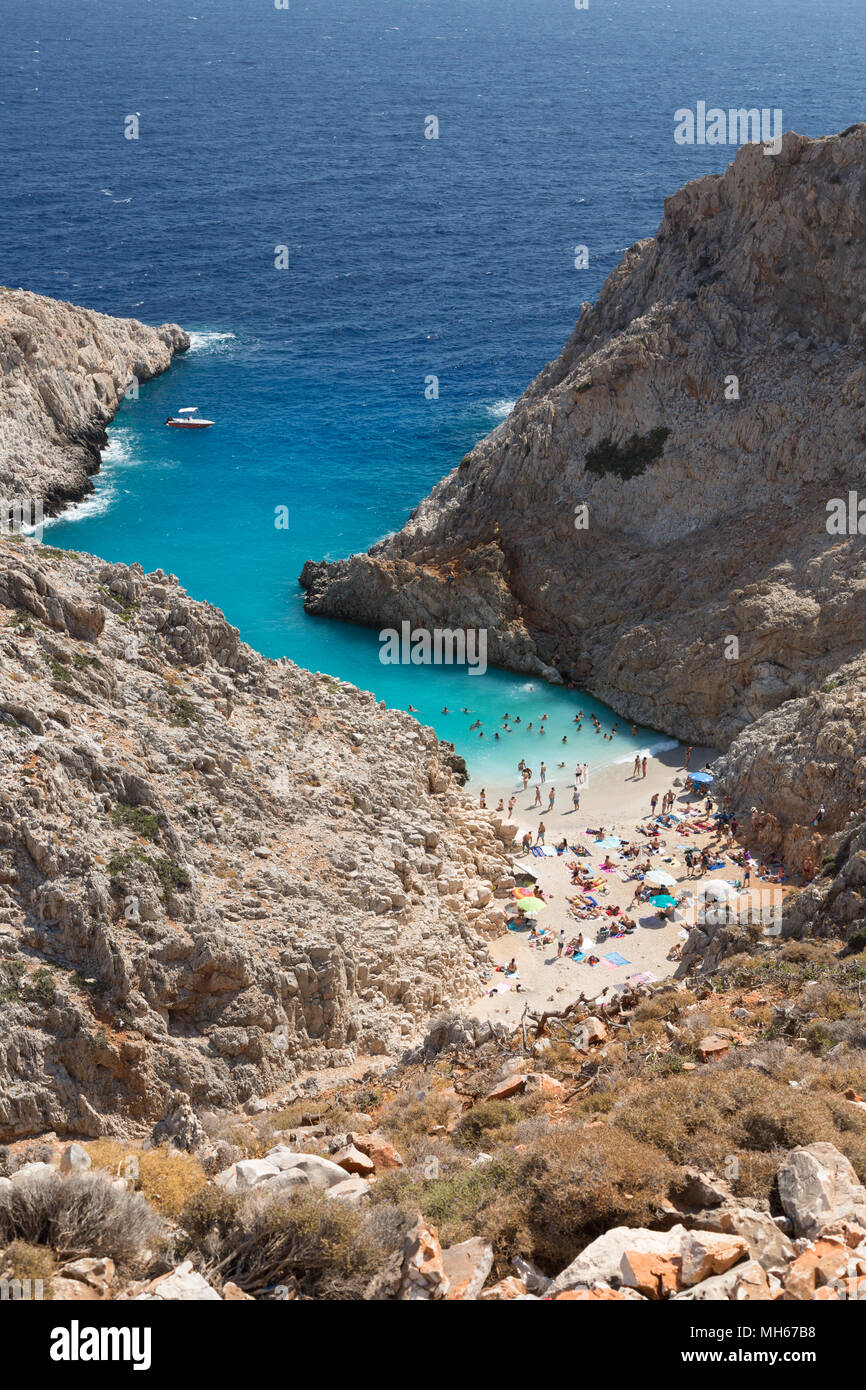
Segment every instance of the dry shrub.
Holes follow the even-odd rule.
[[[215,1281],[232,1281],[247,1292],[258,1295],[295,1280],[302,1295],[314,1299],[343,1300],[377,1297],[377,1283],[399,1270],[403,1238],[411,1223],[406,1213],[384,1203],[360,1214],[316,1191],[292,1194],[259,1192],[231,1196],[209,1186],[195,1195],[181,1216],[183,1231],[179,1244],[180,1253],[195,1259]]]
[[[866,1119],[848,1104],[852,1116],[841,1113],[845,1103],[833,1096],[790,1086],[753,1068],[734,1066],[667,1078],[635,1087],[619,1102],[612,1116],[615,1124],[633,1136],[662,1150],[675,1162],[722,1169],[727,1156],[747,1151],[778,1152],[823,1139],[837,1145],[845,1154],[859,1152],[860,1144],[852,1142],[866,1131]]]
[[[501,1250],[519,1248],[549,1272],[560,1272],[592,1239],[616,1225],[640,1226],[653,1222],[661,1204],[667,1199],[676,1170],[661,1151],[606,1124],[590,1129],[558,1127],[514,1159],[496,1185],[502,1195],[491,1203],[483,1215],[484,1232]]]
[[[88,1151],[94,1166],[111,1172],[115,1175],[134,1176],[134,1185],[160,1214],[171,1218],[176,1217],[194,1194],[208,1181],[201,1164],[190,1154],[165,1147],[141,1150],[131,1150],[114,1141],[102,1139],[89,1144]],[[130,1174],[127,1166],[130,1159],[138,1166]]]
[[[140,1194],[114,1187],[109,1179],[99,1174],[89,1173],[63,1176],[54,1174],[23,1179],[0,1191],[0,1245],[19,1240],[32,1245],[47,1246],[63,1259],[83,1255],[112,1258],[119,1263],[130,1262],[141,1251],[160,1242],[165,1232],[163,1222]]]
[[[51,1278],[56,1268],[56,1261],[52,1251],[44,1246],[30,1244],[16,1238],[0,1256],[0,1277],[5,1279],[32,1280],[41,1280],[43,1285],[43,1296],[51,1299]]]
[[[454,1132],[454,1141],[462,1147],[479,1150],[501,1141],[504,1137],[501,1131],[517,1123],[520,1118],[520,1112],[515,1103],[505,1100],[490,1100],[479,1102],[461,1116]]]
[[[380,1121],[381,1129],[404,1144],[414,1136],[428,1135],[435,1127],[447,1124],[453,1117],[456,1109],[454,1099],[444,1091],[427,1090],[422,1092],[415,1091],[400,1094],[383,1110]]]

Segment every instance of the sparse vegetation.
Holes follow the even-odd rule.
[[[119,801],[112,809],[111,816],[112,823],[116,826],[127,828],[144,838],[154,841],[159,837],[159,818],[156,813],[140,806],[133,806]]]
[[[22,1179],[0,1191],[0,1246],[16,1241],[49,1248],[60,1258],[76,1257],[83,1251],[96,1256],[107,1256],[119,1262],[129,1262],[144,1249],[158,1244],[164,1235],[163,1224],[141,1195],[117,1188],[105,1175],[86,1173],[69,1175],[50,1174]]]
[[[659,459],[662,455],[670,430],[664,427],[656,427],[643,436],[635,433],[620,445],[607,436],[587,452],[585,466],[587,472],[600,476],[611,475],[626,480],[641,475],[651,463]]]

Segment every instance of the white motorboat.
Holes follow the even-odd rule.
[[[170,427],[184,429],[203,429],[211,427],[214,423],[197,415],[198,407],[187,407],[178,410],[177,415],[168,417],[165,423]]]

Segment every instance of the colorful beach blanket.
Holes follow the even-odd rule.
[[[612,952],[605,955],[603,959],[611,968],[618,968],[632,963],[617,952]]]

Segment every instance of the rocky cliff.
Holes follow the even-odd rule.
[[[154,329],[132,319],[122,320],[23,291],[0,288],[0,498],[7,500],[30,498],[41,500],[49,515],[92,490],[89,477],[99,469],[99,450],[106,444],[106,429],[133,378],[143,382],[166,370],[175,354],[189,349],[189,337],[174,323]]]
[[[360,556],[303,569],[309,611],[385,627],[406,618],[420,625],[487,627],[490,659],[515,669],[565,674],[627,716],[691,741],[727,748],[742,730],[791,701],[807,701],[863,650],[866,633],[863,536],[827,532],[827,501],[857,488],[866,473],[866,198],[866,124],[816,141],[787,133],[777,158],[745,145],[724,174],[695,180],[667,199],[658,234],[631,247],[592,305],[586,303],[564,352],[530,386],[505,422],[477,446],[414,512],[403,529]],[[813,768],[792,792],[791,812],[819,797],[823,781]]]
[[[478,995],[487,950],[481,935],[502,921],[494,888],[512,883],[505,848],[515,830],[471,809],[433,732],[347,684],[257,656],[212,606],[191,601],[173,577],[6,539],[0,546],[0,738],[4,768],[0,800],[0,1140],[47,1130],[95,1135],[154,1124],[179,1090],[200,1110],[230,1105],[290,1084],[300,1069],[344,1064],[403,1045],[434,1010]]]

